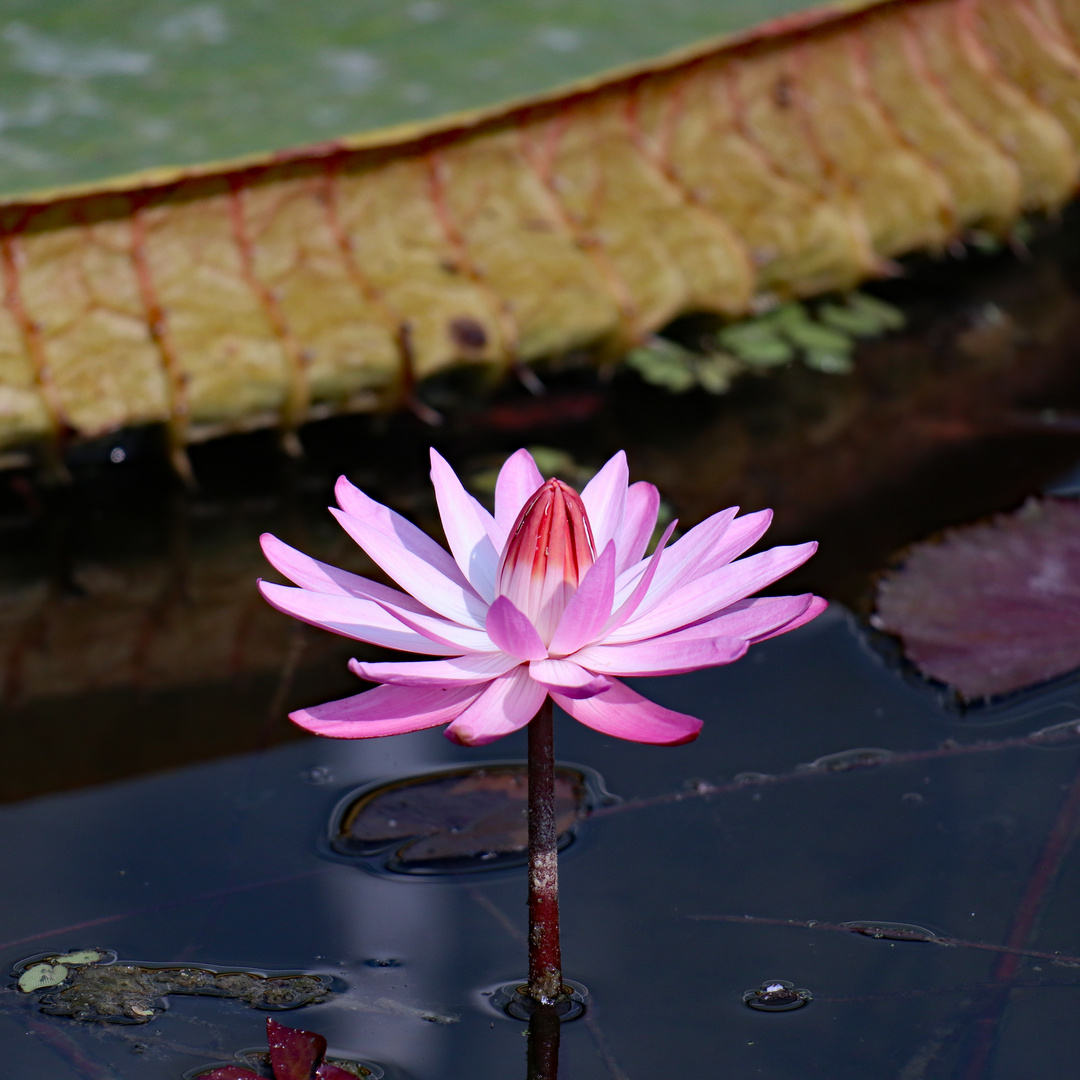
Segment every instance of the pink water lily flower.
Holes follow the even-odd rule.
[[[432,478],[449,552],[411,523],[340,478],[336,486],[338,522],[403,592],[311,559],[268,534],[261,538],[267,559],[299,588],[260,582],[262,594],[274,607],[303,621],[358,640],[442,659],[375,663],[350,661],[354,674],[381,685],[360,694],[290,714],[301,727],[327,737],[358,738],[398,734],[449,723],[445,735],[461,744],[482,745],[527,725],[548,695],[571,716],[602,733],[643,743],[679,744],[697,737],[702,721],[651,702],[620,681],[620,677],[676,674],[735,661],[754,643],[803,625],[822,611],[826,602],[812,595],[747,598],[798,566],[816,550],[816,543],[774,548],[739,559],[766,532],[772,512],[762,511],[737,517],[737,507],[714,514],[667,547],[676,523],[669,525],[649,558],[645,554],[657,522],[659,495],[653,484],[629,483],[625,453],[616,453],[579,494],[558,479],[545,482],[529,452],[520,449],[507,460],[497,479],[494,516],[468,493],[445,460],[432,449]]]

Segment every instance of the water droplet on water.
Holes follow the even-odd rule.
[[[924,796],[917,792],[906,792],[901,795],[901,801],[909,805],[921,805],[924,801]]]
[[[941,944],[946,940],[944,936],[926,928],[912,924],[892,922],[850,921],[839,924],[844,928],[860,934],[878,939],[935,943]]]
[[[812,993],[807,989],[795,987],[793,983],[785,980],[773,979],[764,981],[758,988],[746,991],[743,995],[744,1003],[755,1010],[766,1011],[790,1011],[808,1004],[812,999]]]
[[[893,756],[893,751],[879,748],[857,748],[820,757],[812,762],[796,765],[796,772],[839,772],[876,766]]]
[[[402,966],[402,961],[392,957],[374,957],[363,960],[364,965],[373,968],[397,968]]]
[[[323,785],[333,782],[333,777],[331,772],[326,766],[312,766],[301,773],[301,778],[306,782],[315,785]]]
[[[1069,721],[1049,726],[1031,733],[1028,737],[1028,741],[1044,745],[1061,745],[1074,743],[1080,741],[1080,720],[1074,719]]]

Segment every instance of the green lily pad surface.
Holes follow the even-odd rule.
[[[188,164],[331,138],[342,134],[477,107],[532,93],[626,62],[642,60],[703,37],[734,30],[806,6],[798,0],[673,0],[659,5],[651,0],[408,0],[393,4],[320,0],[291,5],[260,0],[66,0],[62,5],[10,0],[0,10],[0,192],[5,194],[96,179],[145,167]]]

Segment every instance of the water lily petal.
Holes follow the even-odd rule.
[[[522,662],[518,659],[501,653],[475,654],[435,661],[363,662],[354,659],[349,661],[349,667],[357,676],[372,682],[402,686],[443,686],[476,684],[488,681],[505,673]]]
[[[753,641],[760,640],[774,631],[778,632],[793,620],[804,614],[814,598],[812,594],[803,594],[795,596],[756,597],[735,602],[701,625],[708,628],[711,633]]]
[[[621,603],[618,588],[614,602],[619,604],[599,636],[604,639],[633,616],[643,599],[647,594],[658,570],[661,557],[665,552],[667,543],[678,523],[677,519],[668,524],[651,557],[645,565],[643,573],[639,576],[634,587]]]
[[[585,575],[566,607],[546,651],[556,657],[572,653],[588,642],[594,640],[610,617],[614,596],[616,553],[615,542],[611,541]]]
[[[619,451],[596,473],[581,492],[581,498],[585,506],[597,551],[602,551],[622,527],[628,487],[628,468],[625,451]]]
[[[341,477],[334,488],[342,510],[331,508],[331,512],[350,535],[389,576],[414,597],[423,596],[426,607],[456,622],[481,626],[486,605],[467,580],[450,554],[405,518],[371,499]]]
[[[700,523],[673,543],[664,556],[664,567],[656,574],[646,596],[638,606],[642,612],[659,602],[669,593],[695,575],[697,566],[710,548],[718,544],[738,512],[738,507],[732,507],[717,513]],[[616,586],[616,604],[620,605],[636,586],[641,567],[640,563],[620,576]]]
[[[812,596],[811,600],[804,612],[787,623],[768,632],[760,634],[752,639],[750,643],[753,644],[795,629],[809,622],[825,611],[829,603],[821,597]]]
[[[527,501],[545,482],[530,453],[524,449],[519,449],[506,460],[498,475],[495,492],[495,522],[502,535],[502,546],[504,546]]]
[[[506,596],[498,596],[489,609],[486,624],[486,633],[492,643],[503,652],[521,660],[539,659],[547,656],[548,651],[536,629],[526,616]]]
[[[812,542],[800,545],[776,547],[727,565],[705,576],[688,582],[670,593],[650,610],[638,614],[603,639],[606,644],[644,640],[696,622],[765,587],[803,563],[816,551],[817,543]]]
[[[432,655],[443,655],[449,652],[481,651],[457,646],[447,647],[446,641],[407,627],[391,613],[391,606],[367,599],[323,593],[262,581],[257,584],[265,599],[278,610],[310,624],[347,637],[397,650]],[[432,622],[449,629],[465,630],[432,616],[427,616]],[[492,651],[492,647],[480,630],[471,632],[486,642],[486,651]],[[409,613],[416,618],[422,617],[415,613]]]
[[[480,696],[483,687],[473,685],[450,688],[418,688],[383,685],[352,696],[290,713],[289,718],[299,726],[316,734],[334,738],[366,738],[406,733],[436,726],[452,721]]]
[[[628,490],[623,520],[615,538],[618,555],[616,570],[617,576],[636,564],[643,558],[656,526],[660,503],[659,491],[654,485],[642,481],[631,485]]]
[[[496,648],[485,631],[469,626],[462,626],[436,616],[404,611],[390,605],[379,603],[381,607],[399,622],[434,642],[440,643],[443,647],[437,651],[444,654],[485,653],[495,652]],[[432,652],[426,649],[413,651]]]
[[[427,607],[408,594],[324,563],[307,556],[270,534],[265,532],[260,538],[261,547],[268,561],[280,572],[300,587],[315,592],[380,600],[411,611],[430,613]]]
[[[586,699],[572,699],[562,694],[551,693],[553,700],[572,717],[602,733],[631,741],[661,745],[675,745],[691,741],[697,736],[703,724],[697,718],[665,708],[642,697],[618,680],[612,680],[612,686],[603,693]]]
[[[547,694],[546,689],[530,678],[524,668],[518,668],[488,684],[481,695],[451,723],[444,733],[451,740],[463,745],[476,746],[488,743],[519,729],[529,722],[539,709]]]
[[[457,565],[479,595],[489,602],[494,599],[496,572],[502,547],[501,540],[497,548],[492,535],[500,534],[491,515],[473,496],[467,492],[449,464],[433,447],[430,451],[431,476],[444,532]]]
[[[676,633],[639,642],[617,645],[590,645],[576,653],[572,659],[587,669],[608,675],[645,676],[672,675],[730,663],[742,657],[748,649],[748,641],[737,638]]]
[[[549,658],[530,662],[528,669],[529,676],[549,690],[573,698],[586,698],[602,692],[610,686],[610,681],[602,675],[597,675],[571,660]]]

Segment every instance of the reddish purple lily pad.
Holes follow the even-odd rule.
[[[1080,668],[1080,501],[1032,499],[1019,510],[984,523],[948,530],[939,540],[913,546],[900,568],[881,579],[873,625],[901,638],[905,654],[923,674],[952,686],[967,700],[1006,694]]]
[[[272,1072],[274,1080],[356,1080],[358,1073],[341,1067],[325,1060],[327,1045],[326,1039],[318,1033],[287,1027],[268,1017],[266,1022]],[[225,1065],[197,1075],[199,1080],[266,1080],[263,1075],[245,1067],[236,1065]],[[358,1075],[370,1075],[369,1070],[364,1070]]]

